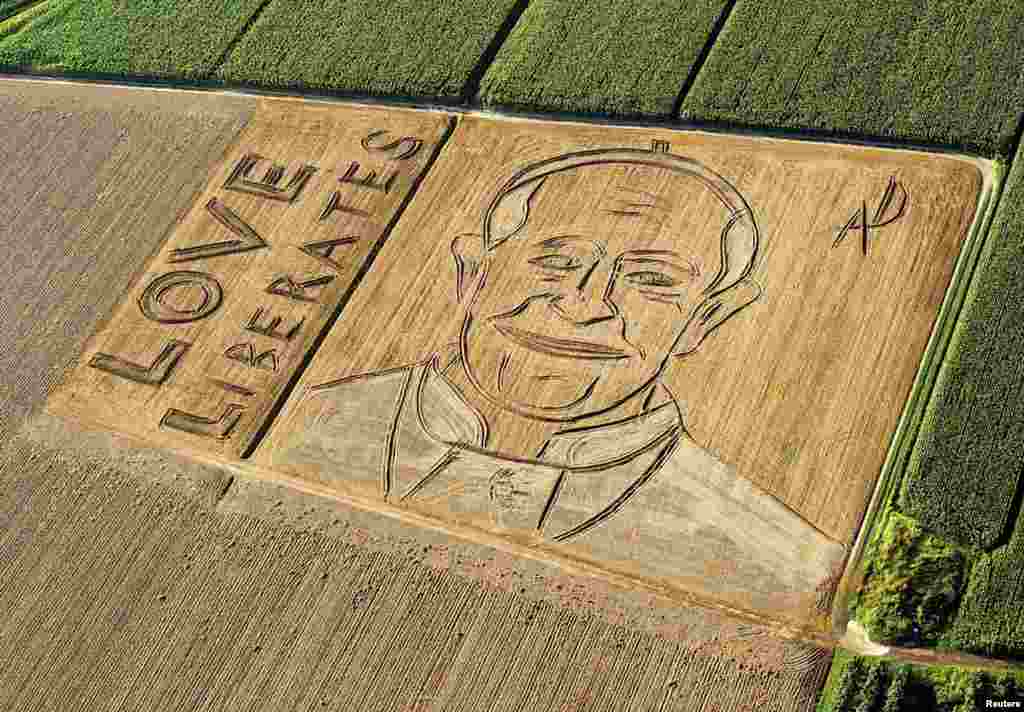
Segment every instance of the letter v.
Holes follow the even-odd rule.
[[[237,239],[208,243],[191,247],[174,249],[168,259],[170,263],[193,261],[211,257],[222,256],[267,247],[267,242],[257,234],[255,230],[233,211],[215,198],[211,198],[206,205],[206,210],[222,225],[239,238]]]

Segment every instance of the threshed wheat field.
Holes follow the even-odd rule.
[[[667,592],[777,620],[819,626],[883,462],[987,181],[987,163],[957,156],[653,129],[600,127],[262,99],[259,108],[104,328],[97,333],[49,409],[181,450],[201,451],[415,521]]]

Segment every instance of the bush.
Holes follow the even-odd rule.
[[[959,550],[924,532],[917,522],[892,510],[888,515],[876,551],[865,567],[865,582],[855,601],[856,618],[876,641],[892,644],[910,642],[916,644],[937,641],[958,601],[964,574],[965,556]]]

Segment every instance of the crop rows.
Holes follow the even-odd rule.
[[[990,154],[1009,151],[1024,101],[1024,81],[1019,48],[1024,45],[1024,4],[1002,0],[818,0],[810,3],[787,0],[739,1],[683,105],[682,117],[741,125],[817,130],[832,134],[880,136],[952,145]]]
[[[958,321],[930,403],[923,420],[917,450],[910,467],[900,506],[939,536],[988,550],[1004,540],[1010,527],[1016,493],[1020,485],[1024,447],[1024,308],[1024,186],[1024,154],[1017,158]]]
[[[45,0],[0,24],[0,66],[93,75],[133,75],[195,79],[206,77],[213,71],[222,55],[260,6],[263,0],[135,0],[128,2],[121,0]]]
[[[818,712],[963,712],[973,712],[984,707],[984,700],[1000,701],[1019,700],[1024,688],[1019,674],[983,672],[950,666],[912,666],[856,656],[844,651],[836,653],[829,677],[817,708]]]
[[[1009,544],[992,553],[981,556],[974,565],[956,617],[943,641],[944,645],[982,654],[1021,658],[1024,654],[1024,579],[1021,574],[1024,569],[1024,516],[1020,516]]]
[[[523,109],[610,113],[618,115],[670,115],[690,72],[728,3],[724,0],[698,0],[682,3],[671,0],[638,0],[630,3],[619,0],[533,0],[491,65],[481,85],[480,100],[486,105]]]
[[[0,0],[0,21],[27,7],[34,0]]]
[[[516,4],[516,0],[388,0],[274,0],[231,54],[219,75],[233,81],[281,87],[298,87],[350,93],[460,99],[482,56]]]

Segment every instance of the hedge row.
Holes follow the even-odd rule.
[[[674,0],[532,0],[487,72],[481,85],[480,98],[485,105],[544,111],[599,112],[620,115],[669,116],[686,81],[722,13],[731,4],[725,0],[693,0],[685,3]]]
[[[871,658],[859,657],[841,650],[834,656],[832,668],[818,704],[817,712],[962,712],[971,712],[984,708],[985,700],[996,702],[1012,702],[1024,699],[1024,681],[1021,674],[984,672],[949,666],[912,666]]]
[[[197,79],[206,77],[213,71],[221,57],[262,4],[262,0],[133,0],[46,0],[0,23],[0,67],[96,75],[138,75],[151,77]]]
[[[228,58],[219,75],[228,80],[279,87],[294,87],[350,93],[460,99],[487,49],[518,4],[516,0],[387,0],[273,0]]]
[[[1024,151],[1015,161],[962,310],[925,416],[900,503],[902,509],[945,538],[989,550],[1006,539],[1024,464],[1024,258]]]
[[[683,105],[682,117],[743,125],[815,130],[848,135],[877,136],[951,145],[990,154],[1009,152],[1024,103],[1024,71],[1019,48],[1024,45],[1024,3],[1001,0],[817,0],[803,3],[790,0],[739,1]]]

